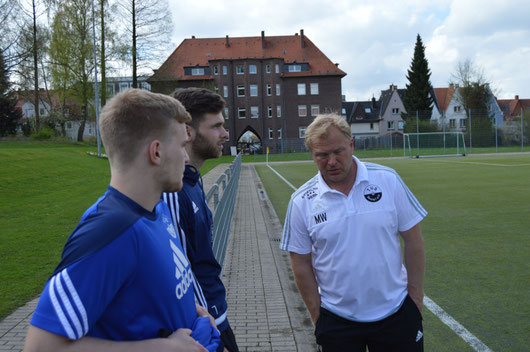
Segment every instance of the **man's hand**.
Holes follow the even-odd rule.
[[[190,329],[186,329],[182,328],[177,330],[166,339],[172,344],[172,351],[179,352],[207,352],[209,351],[190,336],[192,331]]]
[[[215,320],[212,315],[210,315],[208,311],[203,307],[197,304],[196,303],[197,316],[202,317],[206,317],[210,319],[210,321],[211,325],[217,329],[217,327],[215,321]]]

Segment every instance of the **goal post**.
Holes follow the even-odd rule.
[[[463,132],[426,132],[424,133],[407,133],[403,135],[403,147],[404,156],[415,157],[417,158],[422,157],[457,156],[466,156],[466,148],[464,136]]]

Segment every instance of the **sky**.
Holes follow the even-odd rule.
[[[168,50],[168,55],[185,39],[195,36],[201,38],[260,36],[263,29],[266,36],[283,35],[293,35],[303,29],[306,36],[333,62],[348,74],[342,80],[342,91],[348,101],[370,100],[373,96],[379,98],[381,91],[394,84],[403,89],[408,82],[406,76],[412,60],[417,33],[421,36],[426,49],[426,56],[432,73],[431,82],[435,88],[447,87],[459,62],[470,59],[474,66],[483,72],[498,99],[530,98],[530,0],[372,0],[368,1],[348,0],[224,0],[168,0],[173,19],[173,42]]]

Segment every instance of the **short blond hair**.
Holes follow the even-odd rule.
[[[139,89],[130,89],[115,95],[104,107],[101,112],[99,124],[102,140],[110,160],[125,165],[133,161],[138,155],[144,142],[150,139],[165,139],[169,137],[171,120],[181,123],[185,123],[191,120],[191,117],[179,101],[166,95],[154,93]]]
[[[324,138],[328,135],[330,127],[335,127],[340,130],[347,139],[352,139],[351,133],[350,126],[342,116],[335,114],[323,114],[317,116],[313,122],[307,127],[305,134],[305,145],[310,151],[315,141],[319,139]]]

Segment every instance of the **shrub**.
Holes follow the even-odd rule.
[[[47,140],[51,138],[55,135],[55,131],[53,129],[49,128],[45,128],[41,130],[40,131],[40,132],[31,135],[31,138],[37,140]]]

